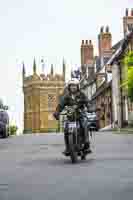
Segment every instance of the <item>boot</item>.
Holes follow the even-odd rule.
[[[87,153],[92,153],[91,149],[90,148],[90,142],[86,142],[84,146],[84,151]]]
[[[85,127],[84,132],[84,139],[85,143],[84,141],[85,146],[84,144],[84,149],[86,153],[92,153],[92,152],[90,148],[90,144],[88,131],[87,127]]]
[[[68,156],[70,155],[69,146],[68,137],[65,133],[64,135],[65,147],[65,151],[64,149],[63,154],[66,154],[64,155]]]

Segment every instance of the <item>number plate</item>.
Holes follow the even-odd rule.
[[[68,124],[68,126],[70,129],[73,128],[71,129],[76,128],[77,125],[76,122],[72,122]]]

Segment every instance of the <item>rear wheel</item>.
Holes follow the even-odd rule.
[[[76,149],[76,147],[74,141],[74,135],[72,134],[70,135],[69,136],[69,148],[70,152],[71,160],[73,164],[76,163],[77,163],[78,159],[78,155]]]

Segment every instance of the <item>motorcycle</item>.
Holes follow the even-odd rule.
[[[78,159],[78,156],[82,157],[81,158],[81,160],[85,160],[87,154],[84,149],[84,144],[83,137],[81,135],[81,129],[79,121],[77,116],[83,112],[83,111],[78,108],[79,107],[75,105],[73,106],[66,106],[63,113],[66,117],[66,119],[64,124],[65,134],[67,134],[68,138],[69,150],[70,154],[69,155],[71,158],[72,163],[77,163]],[[66,156],[68,156],[67,154]]]

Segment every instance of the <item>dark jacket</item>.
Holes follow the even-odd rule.
[[[85,107],[83,106],[87,106],[88,108],[89,101],[87,97],[84,93],[79,91],[79,93],[78,91],[75,97],[75,99],[73,99],[71,94],[70,93],[61,97],[60,100],[60,101],[56,109],[56,112],[60,113],[64,108],[66,106],[71,106],[77,104],[75,105],[79,105],[77,106],[81,108],[81,109]]]

